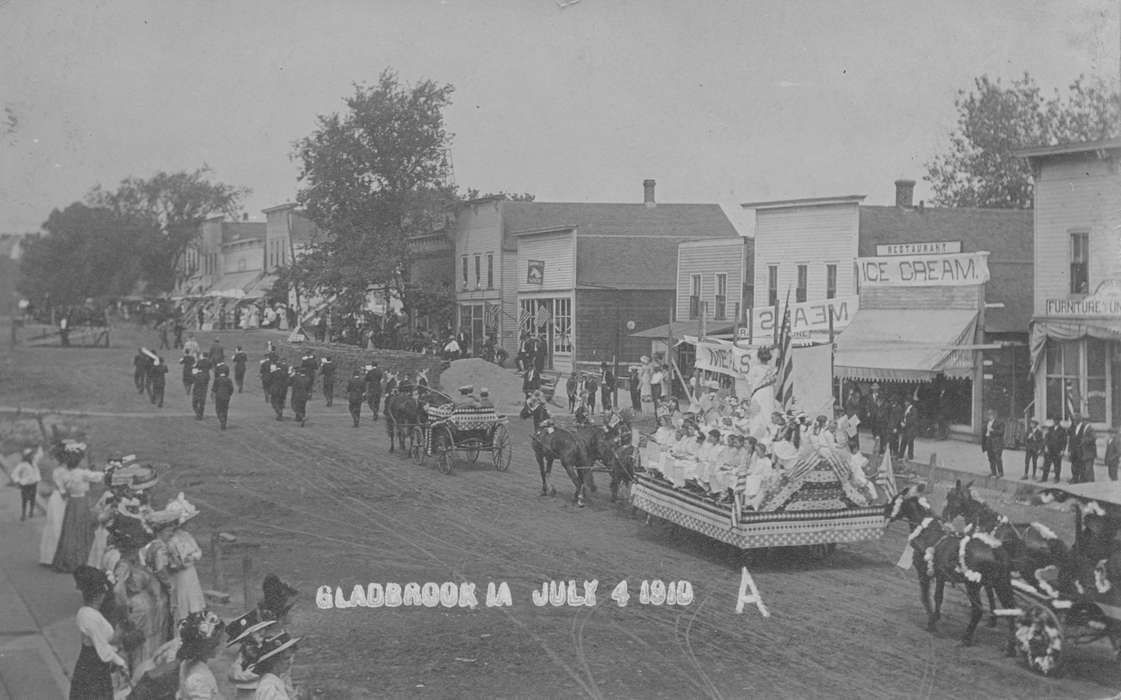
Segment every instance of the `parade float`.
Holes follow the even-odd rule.
[[[781,350],[771,359],[772,349],[710,338],[696,338],[696,368],[703,373],[689,393],[689,408],[665,418],[656,433],[644,437],[637,451],[641,465],[631,487],[632,506],[648,515],[648,521],[661,520],[744,550],[784,547],[808,547],[812,555],[821,558],[832,552],[837,544],[879,539],[885,527],[884,505],[895,489],[888,461],[885,474],[867,476],[868,459],[834,436],[830,346],[784,347],[790,358],[785,369]],[[746,442],[751,455],[732,459],[715,447],[707,453],[694,454],[682,440],[682,430],[738,436],[731,444]]]

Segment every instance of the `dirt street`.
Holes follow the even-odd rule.
[[[223,332],[227,353],[238,342],[252,354],[245,394],[234,395],[228,431],[220,432],[211,406],[204,421],[193,420],[174,365],[164,409],[153,408],[132,389],[130,335],[118,333],[113,350],[19,349],[0,354],[0,404],[170,415],[153,419],[103,415],[87,417],[95,457],[119,449],[162,464],[157,503],[183,491],[204,513],[191,527],[204,547],[219,529],[262,546],[253,555],[256,581],[274,571],[303,591],[290,628],[303,639],[294,670],[297,680],[324,698],[404,697],[783,698],[1104,698],[1121,690],[1121,671],[1105,642],[1074,651],[1061,679],[1041,679],[1001,653],[1007,628],[980,628],[974,648],[958,644],[969,613],[963,592],[949,588],[939,631],[928,634],[914,573],[894,566],[906,542],[906,526],[896,523],[879,542],[839,546],[833,557],[818,563],[789,552],[748,558],[699,536],[648,525],[625,505],[611,505],[605,477],[584,510],[571,506],[572,486],[559,468],[552,478],[558,495],[540,498],[540,479],[528,445],[529,425],[511,416],[514,456],[509,472],[495,472],[485,452],[474,466],[461,460],[450,476],[389,452],[384,423],[364,414],[360,429],[351,427],[344,399],[328,410],[317,392],[303,429],[289,419],[278,423],[263,400],[254,370],[263,336]],[[475,583],[478,607],[317,608],[319,586],[340,587],[348,599],[355,584]],[[536,607],[530,594],[551,580],[584,582],[598,580],[596,606]],[[695,598],[687,607],[640,603],[642,580],[689,581]],[[741,564],[746,562],[771,615],[765,619],[753,605],[735,614]],[[508,584],[512,606],[487,607],[487,582]],[[240,555],[230,555],[231,591],[240,596]],[[625,579],[631,598],[620,608],[610,594]],[[210,565],[203,562],[204,586],[210,586]],[[1069,518],[1051,513],[1056,528]],[[1036,517],[1025,508],[1009,517]]]

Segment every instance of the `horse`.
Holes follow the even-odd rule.
[[[1040,523],[1015,525],[983,501],[974,497],[971,489],[973,481],[964,486],[959,479],[953,488],[948,492],[941,519],[948,522],[961,515],[967,526],[966,532],[983,532],[999,540],[1008,553],[1015,571],[1027,582],[1048,595],[1055,596],[1058,592],[1040,575],[1055,566],[1059,573],[1059,588],[1067,592],[1072,591],[1072,551],[1054,532]],[[987,591],[991,610],[995,610],[993,591],[990,587]],[[996,626],[997,621],[994,613],[989,620],[989,627]]]
[[[405,439],[411,427],[427,423],[426,407],[430,405],[441,405],[451,400],[439,393],[426,390],[415,396],[412,391],[405,391],[405,386],[395,386],[393,392],[386,396],[384,405],[387,433],[390,439],[390,452],[394,452],[394,440],[396,439],[402,450],[406,450]]]
[[[1004,609],[1014,608],[1015,602],[1011,579],[1011,560],[999,541],[986,533],[958,534],[946,526],[934,513],[919,487],[912,486],[895,496],[884,508],[888,523],[903,519],[907,520],[912,532],[908,539],[917,575],[923,604],[928,616],[927,630],[933,632],[939,619],[945,584],[964,584],[971,606],[971,618],[961,642],[967,646],[972,645],[976,628],[983,615],[980,593],[982,588],[992,586]],[[1015,654],[1014,620],[1009,618],[1009,638],[1005,653]],[[935,586],[933,608],[930,599],[930,584],[933,579]]]
[[[611,503],[618,501],[618,491],[620,484],[630,484],[634,478],[634,463],[623,455],[623,444],[618,431],[596,426],[585,426],[577,429],[577,437],[584,442],[589,466],[599,462],[609,469],[611,476]],[[589,471],[587,480],[592,491],[596,490]],[[630,437],[629,429],[626,434],[628,441]]]

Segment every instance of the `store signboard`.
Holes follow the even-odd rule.
[[[987,263],[988,251],[961,254],[916,255],[857,258],[857,267],[861,288],[882,287],[957,286],[981,285],[989,280],[989,271]]]
[[[935,254],[952,254],[961,253],[962,247],[962,241],[937,241],[933,242],[926,242],[883,244],[876,245],[876,256],[884,256],[924,255]]]
[[[806,335],[812,332],[829,332],[831,317],[834,331],[839,331],[848,325],[859,309],[859,295],[793,304],[789,307],[791,311],[791,331],[794,336]],[[782,320],[783,307],[762,307],[747,310],[748,321],[751,325],[751,332],[746,328],[739,328],[739,338],[744,339],[750,337],[764,342],[775,335],[777,326]]]
[[[1079,298],[1048,298],[1044,300],[1044,315],[1049,316],[1076,317],[1109,317],[1116,318],[1121,317],[1121,280],[1109,280],[1100,284],[1092,295]]]
[[[534,285],[543,285],[545,262],[540,260],[529,260],[527,266],[527,272],[526,283]]]

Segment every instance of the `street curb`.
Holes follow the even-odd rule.
[[[904,459],[892,461],[896,464],[902,463],[903,469],[921,476],[925,479],[941,482],[961,481],[966,484],[974,482],[981,488],[992,491],[998,491],[1019,500],[1028,498],[1033,494],[1048,487],[1052,482],[1045,483],[1032,481],[1023,481],[1006,477],[993,477],[942,465],[938,463],[937,453],[933,453],[929,464]]]

